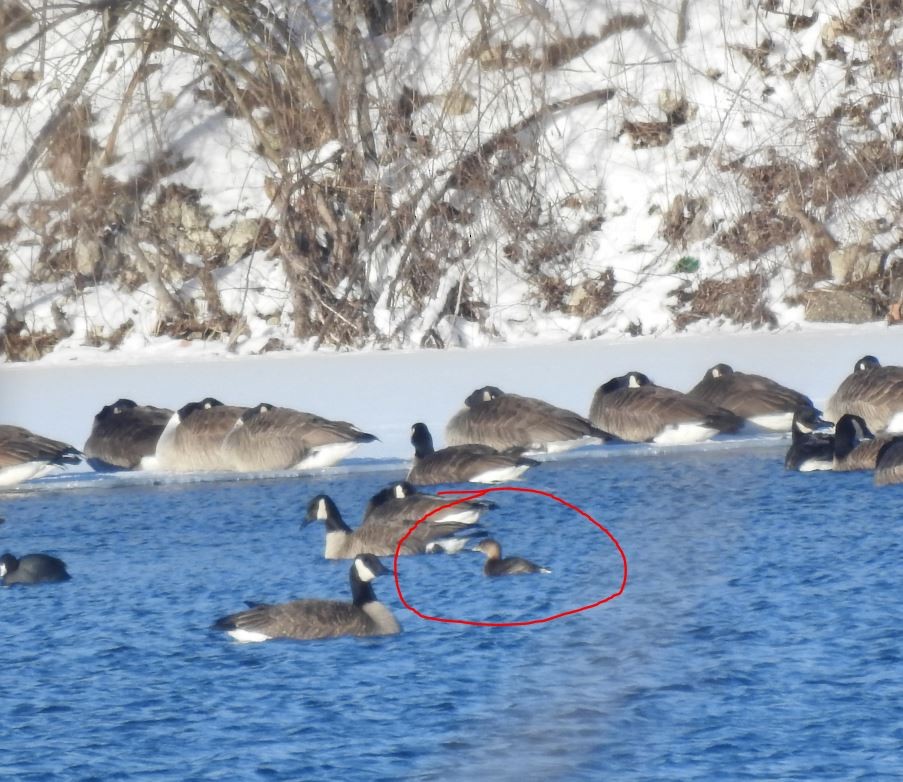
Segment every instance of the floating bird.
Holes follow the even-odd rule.
[[[17,584],[31,584],[68,581],[70,577],[63,561],[55,557],[45,554],[31,554],[18,558],[9,553],[4,553],[0,559],[0,583],[5,586],[9,586]]]
[[[247,408],[226,405],[211,396],[200,401],[187,404],[173,414],[159,438],[154,456],[144,457],[141,464],[143,469],[174,471],[206,471],[229,470],[230,466],[223,453],[223,441]]]
[[[805,406],[797,410],[792,421],[791,429],[792,441],[785,458],[785,469],[803,472],[826,470],[832,470],[834,462],[834,435],[816,431],[829,425],[821,419],[813,408]]]
[[[366,637],[392,635],[400,632],[400,626],[389,608],[377,600],[371,582],[377,577],[391,572],[373,554],[363,554],[356,557],[349,570],[352,602],[316,599],[301,599],[274,605],[260,604],[243,611],[220,618],[213,624],[213,629],[225,631],[236,640],[243,642],[259,642],[276,638],[311,640],[347,636]]]
[[[80,451],[70,445],[35,434],[22,427],[9,425],[0,425],[0,486],[12,486],[22,482],[45,475],[58,467],[71,464],[77,464],[84,458]]]
[[[319,495],[310,502],[302,528],[317,521],[325,522],[326,536],[324,555],[325,559],[351,559],[363,553],[370,553],[380,556],[393,556],[399,541],[415,523],[415,519],[364,525],[354,530],[345,523],[334,501],[328,495]],[[401,547],[399,554],[409,555],[438,552],[455,553],[463,549],[470,541],[470,537],[457,537],[455,533],[473,529],[472,525],[460,522],[449,522],[437,523],[427,520],[417,526]]]
[[[730,411],[672,389],[656,385],[642,372],[630,372],[625,375],[611,379],[596,390],[590,409],[590,421],[626,441],[637,442],[651,441],[661,444],[692,443],[706,440],[717,434],[734,432],[743,426],[743,420]]]
[[[91,433],[84,447],[84,454],[89,465],[96,471],[133,470],[139,467],[143,458],[154,454],[160,436],[173,414],[172,410],[152,406],[138,405],[131,399],[119,399],[114,403],[104,406],[94,419]]]
[[[786,432],[790,430],[793,414],[801,406],[814,406],[807,396],[760,375],[735,371],[728,364],[720,363],[708,370],[702,380],[688,392],[688,396],[699,399],[728,410],[741,417],[754,426],[771,431]]]
[[[556,453],[585,445],[598,444],[611,439],[611,435],[576,413],[533,398],[506,393],[493,386],[487,386],[476,390],[467,397],[464,408],[454,415],[446,426],[446,440],[451,446],[475,443],[489,446],[502,451],[514,448],[522,449],[526,453]]]
[[[487,557],[483,570],[486,576],[499,576],[538,573],[551,573],[550,569],[538,565],[520,557],[510,557],[502,558],[500,545],[495,539],[487,538],[472,549],[484,553]]]
[[[876,468],[877,459],[880,451],[890,438],[886,436],[882,437],[875,437],[868,429],[862,417],[845,414],[836,422],[834,436],[834,451],[833,470],[838,471],[873,470]]]
[[[895,436],[885,442],[880,451],[876,462],[875,481],[876,485],[885,485],[903,483],[903,436]]]
[[[492,502],[481,499],[456,502],[454,496],[440,496],[419,492],[409,481],[400,481],[391,484],[378,492],[370,499],[366,508],[361,527],[373,524],[405,524],[409,527],[416,521],[430,513],[428,521],[437,524],[450,523],[475,524],[486,511],[498,507]]]
[[[903,431],[903,366],[882,366],[875,356],[863,356],[856,364],[852,373],[843,380],[826,405],[825,414],[831,420],[839,420],[841,415],[848,413],[860,416],[871,431],[878,433],[885,431],[894,432]]]
[[[539,462],[518,454],[504,453],[486,445],[472,444],[451,446],[435,451],[429,428],[423,423],[415,423],[412,428],[411,441],[415,449],[414,462],[407,476],[407,481],[417,485],[469,482],[482,483],[494,483],[515,480],[532,466],[537,466]]]
[[[233,470],[246,471],[325,468],[332,465],[349,455],[364,443],[372,442],[378,438],[344,421],[334,421],[288,408],[261,403],[243,413],[223,441],[224,458]]]

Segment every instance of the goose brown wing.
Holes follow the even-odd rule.
[[[338,637],[344,635],[368,635],[373,633],[373,623],[361,609],[348,602],[328,600],[303,599],[277,605],[262,605],[223,618],[214,623],[214,628],[223,630],[240,629],[264,634],[276,638],[314,639]]]
[[[888,438],[874,438],[869,440],[863,440],[845,457],[841,459],[835,458],[834,471],[872,470],[876,468],[877,460],[882,449],[888,442]]]
[[[275,408],[262,415],[253,416],[228,432],[223,442],[223,452],[232,467],[239,470],[272,470],[287,469],[301,462],[309,451],[309,447],[299,432],[298,420],[293,416],[285,414],[285,409]]]
[[[459,411],[450,421],[446,429],[446,439],[452,445],[480,443],[502,450],[514,447],[528,447],[544,443],[574,440],[585,436],[606,437],[606,433],[598,430],[585,418],[573,412],[536,399],[512,394],[506,394],[489,402]]]
[[[688,396],[706,401],[712,404],[729,410],[741,417],[746,418],[771,413],[794,411],[800,406],[812,406],[811,400],[806,396],[763,376],[736,372],[730,376],[713,379],[707,377],[688,392]]]
[[[382,525],[403,522],[409,526],[428,513],[453,501],[453,497],[443,497],[418,493],[402,498],[393,498],[379,504],[369,503],[361,523],[361,528],[373,525]],[[455,505],[447,512],[455,513],[465,509],[486,510],[494,506],[490,503],[465,501]],[[423,524],[440,523],[447,532],[449,523],[441,521],[445,512],[440,512],[427,519]]]
[[[248,420],[245,425],[252,431],[265,435],[283,433],[288,436],[300,439],[306,449],[342,442],[368,442],[374,440],[374,436],[362,431],[349,422],[331,420],[312,414],[284,407],[275,407]]]
[[[666,427],[689,423],[699,422],[722,431],[735,431],[743,422],[729,411],[669,388],[651,385],[635,388],[625,388],[609,393],[603,393],[599,390],[594,398],[591,414],[592,421],[602,428],[623,439],[640,442],[652,439]]]
[[[153,455],[159,437],[172,415],[172,411],[154,407],[138,407],[124,410],[101,421],[96,421],[84,448],[84,453],[89,460],[102,462],[108,465],[130,469],[136,467],[144,456]]]
[[[466,482],[488,471],[527,464],[534,465],[539,462],[522,457],[501,453],[488,446],[472,444],[447,447],[426,456],[416,459],[407,477],[409,481],[415,484],[429,484]]]
[[[172,453],[177,467],[185,469],[229,469],[229,465],[224,457],[222,446],[225,438],[246,409],[241,407],[223,405],[195,411],[177,426],[165,450]]]
[[[847,380],[856,380],[845,387],[843,383],[828,402],[826,415],[834,421],[846,413],[857,415],[863,418],[870,429],[875,432],[883,430],[895,413],[903,411],[903,382],[881,382],[876,369],[869,372],[856,374],[868,375],[870,382],[864,382],[863,379],[852,376]]]
[[[399,540],[404,537],[419,517],[414,517],[409,519],[400,519],[373,524],[362,525],[352,534],[353,546],[352,557],[362,553],[371,553],[377,556],[393,556]],[[472,525],[456,522],[436,524],[426,520],[418,525],[406,539],[401,549],[401,554],[417,554],[424,553],[429,543],[449,537],[462,530],[473,529]]]
[[[56,463],[77,463],[81,457],[80,452],[71,445],[35,434],[21,427],[8,425],[1,425],[0,430],[0,468],[7,467],[34,461],[44,461]]]
[[[903,437],[895,437],[885,443],[878,455],[875,478],[875,483],[881,485],[903,483]]]

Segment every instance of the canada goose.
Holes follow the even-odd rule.
[[[408,527],[421,518],[432,512],[425,523],[444,524],[450,523],[473,524],[477,522],[485,511],[496,508],[495,503],[485,500],[467,500],[450,505],[456,498],[452,496],[445,497],[419,492],[409,481],[400,481],[389,485],[372,496],[365,510],[361,526],[405,523]]]
[[[520,557],[510,557],[502,558],[500,545],[495,539],[487,538],[472,549],[484,553],[487,557],[483,570],[486,576],[499,576],[538,573],[551,573],[551,569],[536,564]]]
[[[516,479],[532,466],[539,465],[538,461],[518,455],[500,452],[490,446],[476,444],[449,446],[438,451],[434,449],[431,433],[425,423],[415,423],[412,428],[411,442],[415,449],[414,462],[407,476],[409,482],[419,485],[468,482],[483,483],[494,483]]]
[[[838,471],[874,470],[880,450],[888,442],[888,437],[875,437],[868,429],[862,417],[845,414],[836,422],[834,436],[834,451],[833,470]]]
[[[247,610],[220,618],[213,624],[213,629],[226,631],[232,638],[241,642],[259,642],[276,638],[307,640],[352,636],[363,637],[399,634],[401,628],[388,606],[377,601],[372,585],[373,578],[392,572],[374,555],[367,553],[356,556],[350,568],[351,602],[317,599],[301,599],[274,605],[256,605]]]
[[[828,425],[813,408],[804,405],[795,412],[791,427],[792,442],[785,456],[785,469],[803,472],[833,469],[834,457],[834,435],[815,431]]]
[[[84,454],[89,465],[96,471],[131,470],[139,467],[142,458],[155,454],[157,441],[173,414],[172,410],[151,406],[139,406],[131,399],[120,399],[109,405],[105,405],[95,417],[91,433],[84,447]]]
[[[506,393],[494,386],[487,386],[476,390],[467,397],[464,408],[455,414],[446,426],[446,439],[449,445],[480,444],[487,445],[502,451],[518,447],[528,453],[554,453],[585,445],[600,443],[611,439],[611,435],[595,426],[576,413],[533,398]]]
[[[625,375],[611,379],[596,390],[590,409],[590,420],[596,425],[627,441],[636,442],[650,441],[665,444],[700,442],[720,433],[737,431],[743,424],[742,419],[729,411],[672,389],[656,385],[643,373],[631,372]]]
[[[302,529],[317,521],[324,521],[326,528],[326,537],[324,555],[325,559],[349,559],[364,553],[371,553],[380,556],[394,556],[398,542],[418,519],[363,525],[354,531],[346,524],[333,500],[326,495],[319,495],[310,502],[305,519],[301,525]],[[444,551],[448,553],[456,553],[465,547],[470,540],[465,537],[455,537],[454,533],[470,528],[469,524],[457,522],[432,523],[428,519],[417,526],[413,533],[406,539],[400,550],[400,555],[411,555]]]
[[[82,458],[82,453],[70,445],[35,434],[22,427],[10,425],[0,425],[0,486],[12,486],[24,481],[43,476],[60,466],[79,463]]]
[[[174,471],[199,471],[230,470],[224,455],[222,445],[224,439],[247,408],[225,405],[217,399],[209,397],[200,401],[187,404],[174,413],[159,437],[154,455],[143,459],[141,463],[143,469],[150,469]]]
[[[897,432],[903,430],[903,366],[882,366],[875,356],[865,356],[855,363],[853,372],[843,380],[826,405],[825,415],[832,420],[838,420],[841,415],[848,413],[860,416],[871,431],[878,433],[885,431]]]
[[[903,436],[895,436],[886,441],[883,445],[877,459],[875,475],[875,484],[880,485],[885,485],[903,483]]]
[[[243,413],[223,441],[223,451],[227,462],[233,470],[245,471],[324,468],[332,465],[347,456],[361,445],[378,439],[373,435],[363,432],[348,422],[329,420],[315,415],[287,408],[261,403]]]
[[[699,399],[728,410],[757,427],[771,431],[786,432],[790,430],[793,414],[801,406],[813,406],[812,401],[804,395],[763,376],[735,371],[728,364],[720,363],[708,370],[702,380],[688,392],[688,396]]]
[[[55,557],[45,554],[31,554],[18,558],[9,553],[4,553],[0,559],[0,582],[5,586],[17,584],[33,584],[49,582],[57,582],[69,580],[70,576],[63,561]]]

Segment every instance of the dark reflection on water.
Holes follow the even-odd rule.
[[[564,460],[541,466],[529,481],[582,507],[615,534],[629,557],[630,576],[625,595],[599,608],[544,625],[519,628],[472,628],[423,621],[402,608],[390,578],[377,582],[377,592],[397,613],[405,631],[399,638],[240,645],[208,629],[213,619],[250,601],[278,601],[300,596],[346,596],[348,565],[322,561],[323,529],[298,529],[308,498],[322,491],[332,494],[349,520],[356,520],[369,494],[399,471],[366,471],[289,480],[95,488],[7,496],[0,501],[2,549],[55,552],[67,561],[74,580],[61,586],[0,590],[3,621],[0,773],[20,779],[402,779],[899,779],[903,774],[903,700],[900,490],[872,488],[869,475],[786,474],[778,449],[758,448]],[[481,556],[404,558],[399,571],[407,599],[429,614],[508,621],[539,616],[590,602],[618,588],[620,560],[596,528],[559,505],[500,494],[489,524],[507,550],[553,567],[552,575],[490,581],[481,576]]]

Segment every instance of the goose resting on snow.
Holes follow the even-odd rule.
[[[431,433],[424,423],[415,423],[412,428],[411,442],[415,449],[414,462],[407,476],[409,482],[416,485],[471,482],[480,483],[497,483],[516,479],[532,466],[539,465],[538,461],[514,454],[501,452],[487,445],[473,444],[451,446],[438,450],[434,449]]]
[[[871,431],[878,433],[885,431],[896,432],[903,431],[903,366],[882,366],[875,356],[864,356],[856,364],[852,373],[845,378],[826,404],[825,415],[831,420],[839,420],[841,415],[848,413],[860,416]]]
[[[721,363],[708,370],[702,380],[688,392],[688,396],[728,410],[741,417],[754,426],[771,431],[786,432],[790,430],[793,415],[798,408],[804,406],[813,406],[812,401],[806,396],[764,376],[735,371],[729,365]]]
[[[154,455],[142,460],[142,468],[180,472],[230,470],[229,465],[224,456],[222,448],[223,441],[247,408],[226,405],[211,396],[200,401],[187,404],[173,414],[159,438]]]
[[[131,399],[119,399],[114,403],[104,406],[94,419],[91,433],[84,447],[84,454],[89,465],[97,471],[131,470],[139,467],[143,458],[154,454],[160,436],[173,414],[172,410],[152,406],[138,405]]]
[[[706,440],[717,434],[736,432],[743,424],[743,420],[730,411],[672,389],[656,385],[643,373],[632,372],[612,379],[597,389],[591,404],[590,421],[626,441],[637,442],[651,441],[660,444],[693,443]]]
[[[48,474],[58,467],[70,464],[77,464],[84,458],[80,451],[70,445],[35,434],[23,427],[8,425],[0,425],[0,486],[12,486],[22,482]]]
[[[344,421],[334,421],[289,408],[262,403],[243,413],[223,442],[224,457],[230,468],[239,471],[251,471],[324,468],[333,465],[357,449],[361,444],[372,442],[378,438]]]
[[[487,386],[476,390],[467,397],[464,408],[454,415],[446,426],[446,440],[450,446],[478,443],[503,451],[516,448],[529,454],[562,452],[582,445],[598,444],[611,439],[611,435],[576,413],[534,398],[505,393],[495,386]]]

